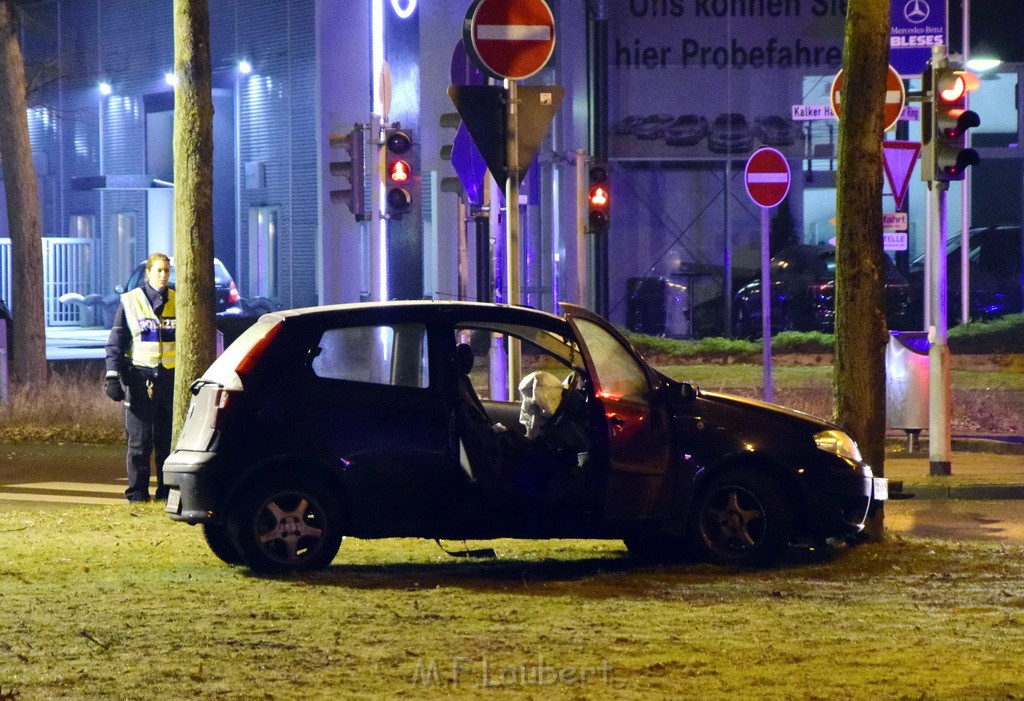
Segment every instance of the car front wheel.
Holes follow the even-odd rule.
[[[791,517],[789,508],[775,483],[769,478],[753,470],[740,469],[729,471],[713,483],[698,499],[691,531],[695,549],[711,561],[745,567],[766,566],[775,561],[791,538]]]
[[[290,482],[272,480],[256,486],[242,500],[231,521],[233,539],[245,563],[254,571],[263,572],[307,571],[321,569],[329,565],[338,552],[343,536],[340,507],[336,499],[324,486],[314,483]]]

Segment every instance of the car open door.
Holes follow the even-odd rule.
[[[595,427],[595,446],[606,445],[609,468],[605,489],[604,512],[607,519],[638,519],[664,516],[670,504],[670,468],[672,461],[672,436],[664,397],[659,391],[657,376],[633,351],[626,340],[604,319],[581,307],[563,303],[562,308],[580,343],[584,361],[593,383],[591,390],[602,411]]]

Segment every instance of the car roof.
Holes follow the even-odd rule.
[[[329,314],[350,311],[375,310],[385,310],[399,308],[413,310],[417,309],[437,311],[447,309],[469,313],[476,312],[492,312],[502,310],[515,315],[532,315],[546,320],[564,323],[564,318],[548,312],[529,307],[512,305],[466,301],[436,300],[396,300],[384,302],[367,302],[345,303],[297,308],[271,312],[266,316],[277,317],[284,319],[321,314]]]

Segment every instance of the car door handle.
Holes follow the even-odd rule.
[[[617,435],[623,431],[627,425],[627,421],[616,414],[611,414],[607,416],[611,427],[612,435]]]

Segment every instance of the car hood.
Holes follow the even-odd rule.
[[[812,424],[811,428],[837,428],[832,424],[805,412],[750,398],[716,392],[701,390],[700,397],[711,403],[730,407],[739,408],[757,413],[766,418],[777,418]]]
[[[803,412],[753,399],[701,390],[690,410],[692,414],[702,425],[705,430],[705,436],[718,445],[720,449],[730,451],[750,451],[777,455],[802,453],[814,448],[814,434],[838,427],[827,421]]]

